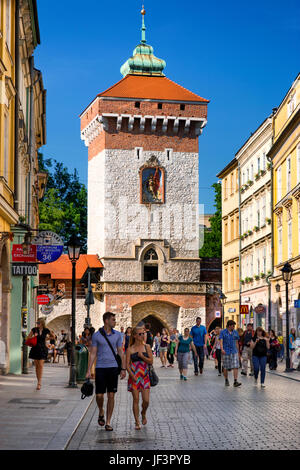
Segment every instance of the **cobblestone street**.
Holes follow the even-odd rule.
[[[123,381],[119,386],[112,423],[114,431],[109,433],[97,425],[98,410],[94,400],[69,444],[67,449],[94,450],[174,450],[198,450],[202,449],[239,450],[250,449],[257,450],[272,449],[295,450],[300,448],[300,382],[268,373],[266,377],[266,389],[261,389],[260,385],[255,386],[253,378],[240,376],[241,388],[234,388],[232,374],[230,373],[230,387],[225,387],[223,377],[218,377],[212,361],[206,361],[203,376],[193,376],[193,369],[190,365],[188,382],[180,381],[177,369],[160,369],[160,362],[155,359],[156,370],[160,378],[160,384],[151,390],[150,405],[148,413],[148,424],[139,431],[135,431],[132,410],[132,396],[127,391],[127,381]]]

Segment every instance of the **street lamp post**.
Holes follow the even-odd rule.
[[[67,245],[69,258],[72,264],[72,307],[71,312],[72,320],[71,343],[72,341],[71,359],[69,381],[69,388],[77,388],[76,377],[75,352],[75,344],[76,324],[75,320],[76,304],[76,263],[80,256],[80,251],[81,245],[78,238],[74,235],[72,235]]]
[[[227,298],[223,292],[221,292],[219,297],[222,304],[222,329],[224,329],[224,322],[225,308],[224,308],[226,301]]]
[[[290,366],[289,342],[289,318],[288,297],[288,284],[290,281],[292,277],[293,270],[290,264],[287,262],[281,270],[283,279],[286,285],[286,367],[285,372],[292,372],[293,370]]]

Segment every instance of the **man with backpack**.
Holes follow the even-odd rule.
[[[150,346],[152,350],[154,339],[153,335],[150,330],[151,326],[150,323],[146,323],[145,325],[146,343],[146,344],[150,345]]]
[[[92,365],[97,357],[95,382],[96,390],[96,399],[99,410],[98,424],[105,427],[105,431],[114,431],[110,424],[112,415],[113,414],[115,393],[117,392],[119,373],[122,381],[126,376],[126,361],[122,346],[122,337],[121,333],[113,329],[116,323],[115,314],[107,311],[103,316],[104,327],[100,329],[93,334],[87,374],[86,379],[91,378]],[[104,395],[107,391],[107,403],[106,422],[104,415]]]

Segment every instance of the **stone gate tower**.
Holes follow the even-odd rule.
[[[136,324],[142,320],[149,319],[154,330],[165,326],[179,328],[193,325],[196,316],[200,314],[205,324],[205,302],[206,284],[200,282],[198,195],[198,138],[206,124],[208,100],[204,99],[170,80],[164,75],[165,61],[153,56],[153,49],[145,40],[144,8],[142,12],[142,38],[132,55],[121,68],[122,79],[105,91],[99,94],[81,114],[81,137],[88,148],[88,254],[98,254],[104,266],[103,276],[95,294],[101,299],[103,312],[107,310],[116,312],[119,325],[127,326]]]

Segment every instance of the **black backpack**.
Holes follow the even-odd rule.
[[[88,396],[92,396],[93,394],[93,384],[94,383],[90,382],[90,379],[86,379],[86,380],[83,384],[81,388],[81,394],[82,392],[81,399],[83,399]]]
[[[151,349],[153,347],[153,343],[154,339],[152,333],[149,331],[147,331],[147,337],[146,344],[150,345]]]

